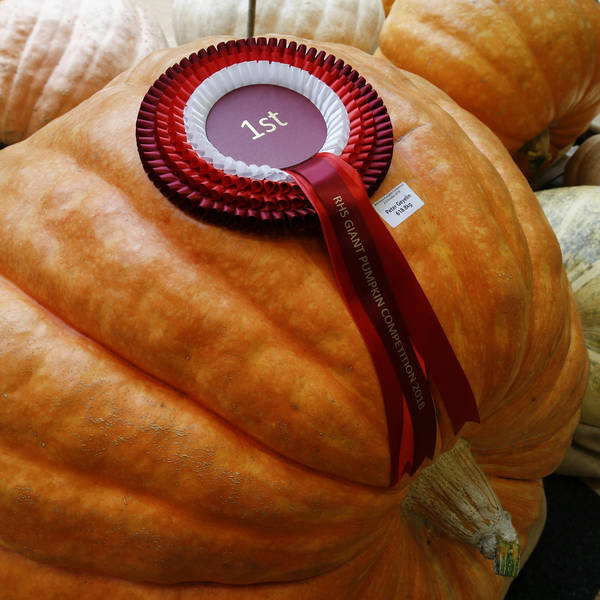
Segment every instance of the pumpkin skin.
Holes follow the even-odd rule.
[[[405,0],[394,3],[381,31],[379,51],[397,66],[421,75],[445,91],[460,105],[475,115],[496,133],[528,176],[567,150],[600,110],[600,44],[600,7],[595,0],[506,0],[499,2],[492,0]],[[545,132],[549,133],[547,155],[543,149]],[[528,159],[528,150],[534,154]]]
[[[386,16],[388,15],[394,2],[394,0],[383,0],[383,6]]]
[[[338,292],[323,240],[317,235],[262,236],[197,222],[172,206],[150,183],[140,163],[133,134],[140,102],[152,82],[173,63],[223,38],[207,38],[183,47],[157,52],[24,142],[5,149],[0,167],[0,264],[3,310],[0,367],[3,399],[0,534],[0,584],[17,598],[35,598],[41,584],[47,597],[203,598],[403,598],[408,591],[416,598],[500,598],[508,585],[475,550],[431,531],[425,523],[400,508],[411,477],[388,489],[389,460],[383,403],[371,360]],[[555,237],[529,186],[499,141],[473,117],[428,82],[358,50],[341,45],[318,44],[359,71],[382,96],[394,124],[395,149],[390,170],[373,201],[405,179],[426,205],[391,233],[404,252],[437,313],[474,390],[483,422],[462,428],[526,546],[543,516],[543,492],[539,478],[557,468],[576,425],[588,367],[580,324]],[[440,398],[437,455],[456,441]]]
[[[261,35],[270,32],[279,34],[294,35],[314,40],[347,44],[372,53],[377,46],[379,33],[385,16],[381,0],[322,0],[318,2],[311,0],[262,0],[256,3],[254,29],[254,35]],[[247,37],[248,3],[235,0],[173,0],[173,24],[177,42],[183,44],[208,35],[227,35],[238,38]]]
[[[590,375],[582,406],[581,421],[575,433],[575,444],[570,447],[560,468],[560,472],[587,477],[600,477],[600,388],[600,186],[589,186],[581,185],[539,191],[536,195],[556,233],[562,249],[565,268],[573,289],[581,317],[584,335],[590,359]]]
[[[0,143],[9,144],[22,140],[54,118],[66,112],[99,89],[115,76],[151,52],[167,45],[161,28],[146,9],[131,0],[109,0],[102,2],[91,0],[2,0],[0,6]]]
[[[564,182],[567,187],[575,186],[579,185],[583,186],[590,185],[588,186],[600,185],[600,134],[596,134],[586,139],[577,149],[574,154],[570,157],[565,166],[564,175]]]

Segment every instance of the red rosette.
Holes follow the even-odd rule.
[[[394,485],[404,473],[414,473],[426,458],[433,458],[437,433],[436,412],[427,374],[431,372],[445,402],[455,433],[468,420],[478,421],[477,408],[469,383],[426,297],[403,254],[369,200],[387,173],[393,152],[393,128],[385,106],[375,90],[351,66],[325,52],[281,39],[254,38],[220,43],[190,55],[168,69],[151,86],[141,104],[136,125],[137,144],[142,163],[151,180],[171,202],[194,217],[236,227],[257,230],[321,227],[338,285],[371,356],[381,388],[388,425],[390,456],[390,485]],[[283,146],[264,136],[286,125],[271,108],[268,88],[278,88],[277,95],[303,96],[304,116],[287,129]],[[246,100],[251,97],[250,86],[261,86],[260,108],[251,118],[265,129],[259,132],[247,118],[241,121],[230,96],[242,91]],[[210,140],[208,123],[220,103],[226,126],[215,144]],[[248,140],[240,137],[240,128],[247,127],[254,139],[268,140],[266,155],[250,144],[249,154],[239,150]],[[296,153],[287,154],[292,139],[303,158],[294,164],[276,167],[282,155],[287,162]],[[323,143],[320,135],[306,147],[299,143],[308,129],[311,135],[324,124],[326,135]],[[274,165],[247,163],[238,157],[270,156]],[[251,101],[243,105],[244,111],[252,109]],[[217,146],[230,149],[225,154]],[[316,109],[320,114],[312,121]]]
[[[307,72],[327,85],[340,99],[347,112],[350,128],[348,139],[340,157],[358,172],[369,195],[373,193],[386,175],[391,159],[393,144],[392,126],[384,104],[375,91],[351,66],[321,51],[281,39],[251,38],[227,42],[198,51],[166,70],[149,89],[141,105],[136,125],[137,146],[144,168],[153,182],[170,201],[194,217],[240,227],[261,228],[275,225],[293,228],[319,225],[315,210],[295,181],[274,181],[230,174],[200,156],[190,144],[184,121],[184,110],[194,90],[215,73],[238,63],[262,61],[282,63]]]

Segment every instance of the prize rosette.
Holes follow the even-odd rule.
[[[138,147],[145,169],[156,186],[175,204],[195,217],[245,227],[281,225],[292,228],[318,222],[314,208],[291,176],[281,168],[304,161],[320,151],[338,156],[358,172],[369,195],[375,191],[387,172],[393,149],[392,126],[383,102],[369,84],[350,66],[321,51],[281,40],[263,38],[232,41],[194,53],[166,71],[147,92],[138,115],[137,128]],[[290,131],[292,124],[280,109],[273,118],[266,112],[251,116],[254,95],[272,93],[274,102],[285,105],[294,114],[303,112],[294,136]],[[234,124],[233,131],[222,131],[231,121],[228,115],[241,109],[247,111]],[[262,158],[271,158],[267,164]]]
[[[393,130],[385,105],[372,86],[349,65],[317,49],[278,39],[254,38],[223,43],[198,51],[166,70],[150,88],[142,101],[135,127],[140,158],[151,181],[170,201],[193,217],[213,223],[267,233],[273,229],[293,235],[296,230],[321,227],[341,293],[371,356],[380,384],[387,418],[390,455],[390,486],[406,473],[414,473],[427,457],[434,457],[437,433],[436,411],[428,380],[431,376],[443,399],[455,432],[468,420],[478,421],[477,407],[465,375],[429,303],[397,244],[369,200],[387,173],[393,152]]]

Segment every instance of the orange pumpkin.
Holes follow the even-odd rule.
[[[421,75],[448,93],[456,102],[479,118],[497,134],[528,176],[565,152],[586,128],[600,109],[600,9],[597,0],[456,0],[404,0],[393,5],[380,34],[380,51],[397,66]]]
[[[384,11],[386,15],[389,14],[389,13],[394,2],[394,0],[383,0],[383,5]]]
[[[203,39],[187,46],[159,51],[23,142],[3,149],[0,164],[0,300],[1,304],[0,411],[0,587],[11,599],[134,598],[146,599],[325,598],[388,600],[395,598],[501,598],[509,581],[494,574],[490,563],[474,549],[435,530],[402,506],[412,481],[418,481],[422,470],[388,489],[390,461],[383,401],[371,359],[336,287],[324,242],[318,234],[259,235],[194,220],[172,205],[148,180],[136,150],[135,123],[141,100],[155,78],[184,57],[221,39]],[[494,135],[431,84],[384,61],[342,45],[320,44],[321,48],[355,67],[380,93],[393,121],[395,145],[391,167],[374,199],[404,180],[424,199],[424,208],[391,231],[427,294],[471,383],[483,423],[464,426],[462,433],[512,519],[523,547],[533,546],[543,517],[542,477],[558,466],[576,425],[587,372],[587,354],[557,241],[525,179]],[[440,398],[436,457],[457,442]]]

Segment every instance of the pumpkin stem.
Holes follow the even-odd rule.
[[[420,515],[446,534],[478,548],[485,557],[493,560],[494,572],[499,575],[510,577],[516,576],[519,570],[520,552],[518,537],[508,513],[502,507],[486,476],[476,463],[466,440],[460,439],[452,449],[440,455],[435,463],[423,469],[420,475],[410,486],[409,492],[404,502],[405,509]]]
[[[534,173],[551,161],[552,157],[550,149],[550,136],[549,129],[547,128],[538,135],[527,142],[520,151],[525,153],[530,170]]]

